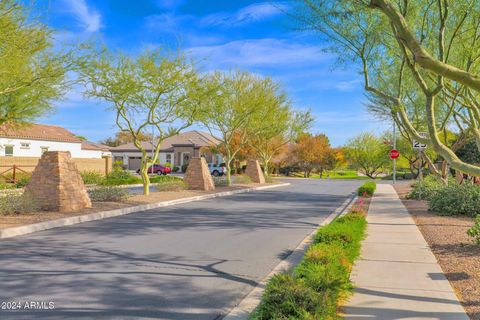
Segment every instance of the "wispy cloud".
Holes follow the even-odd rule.
[[[99,30],[102,26],[100,13],[93,9],[88,7],[86,0],[63,0],[69,8],[68,9],[76,18],[80,24],[84,27],[86,32],[95,32]]]
[[[242,8],[235,12],[221,12],[208,15],[201,19],[201,25],[226,26],[231,27],[237,25],[242,25],[271,18],[280,14],[288,8],[287,3],[270,3],[264,2],[250,5]]]
[[[287,40],[271,38],[265,38],[261,39],[254,39],[233,41],[219,45],[193,47],[188,50],[197,58],[205,59],[217,68],[248,67],[264,67],[283,66],[287,67],[295,65],[300,65],[309,63],[326,61],[329,59],[328,55],[320,51],[317,46],[296,43],[291,40]]]

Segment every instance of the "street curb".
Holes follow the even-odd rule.
[[[346,214],[352,205],[355,203],[358,197],[354,193],[347,199],[326,218],[322,222],[319,226],[306,237],[302,241],[292,252],[288,257],[283,260],[265,277],[257,285],[248,295],[223,318],[223,320],[245,320],[253,312],[260,302],[268,280],[276,274],[289,270],[299,263],[303,257],[305,252],[309,247],[313,241],[315,235],[320,227],[327,225],[337,217]]]
[[[0,239],[14,237],[28,234],[40,231],[92,221],[129,214],[136,212],[140,212],[153,209],[181,204],[192,202],[237,194],[288,186],[291,183],[284,183],[280,184],[270,185],[215,193],[210,194],[179,199],[135,206],[93,213],[79,216],[64,218],[23,226],[8,228],[0,230]]]

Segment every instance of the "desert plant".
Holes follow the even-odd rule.
[[[471,228],[467,230],[467,234],[475,239],[476,243],[479,245],[480,245],[480,215],[477,215],[474,221],[474,225]]]
[[[14,193],[16,194],[7,194],[0,196],[0,214],[17,214],[28,213],[36,211],[39,209],[35,201],[30,195],[26,194],[20,194]]]
[[[251,178],[249,176],[245,175],[237,175],[233,177],[233,180],[234,184],[251,184],[252,182]]]
[[[362,196],[364,195],[372,197],[376,189],[376,184],[374,181],[365,182],[365,183],[359,187],[357,191],[358,195]]]
[[[186,185],[184,181],[180,179],[179,181],[174,180],[161,183],[157,184],[156,188],[157,188],[158,191],[180,191],[186,189]]]
[[[119,187],[111,186],[98,186],[87,191],[91,200],[96,202],[113,201],[120,201],[126,199],[129,195],[128,190]]]
[[[179,177],[166,175],[158,175],[150,178],[150,181],[153,183],[161,183],[175,181],[183,181],[183,179]]]
[[[227,180],[225,176],[213,176],[214,185],[217,187],[218,186],[228,186],[228,184]]]
[[[80,173],[84,183],[87,184],[101,184],[105,178],[102,174],[96,171],[84,171]]]
[[[101,185],[113,186],[120,185],[138,184],[142,182],[141,178],[138,177],[133,175],[129,172],[121,169],[118,169],[114,170],[110,173],[101,181]]]
[[[441,179],[436,176],[432,175],[427,175],[420,184],[418,181],[412,184],[412,188],[407,195],[407,199],[429,200],[435,195],[437,191],[445,186]],[[456,183],[453,180],[448,183]]]
[[[450,184],[439,189],[436,192],[431,198],[429,204],[429,210],[435,211],[438,215],[465,215],[474,217],[480,214],[480,186],[467,183],[459,185],[456,183],[450,183]]]

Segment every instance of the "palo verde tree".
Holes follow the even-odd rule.
[[[480,177],[480,166],[464,162],[454,152],[453,147],[446,144],[441,138],[441,132],[447,127],[455,126],[461,137],[473,136],[476,142],[476,147],[480,150],[480,45],[478,41],[480,30],[480,2],[473,0],[459,1],[437,0],[407,0],[401,1],[380,0],[298,0],[301,5],[295,15],[308,27],[317,31],[330,42],[332,51],[337,53],[341,63],[352,61],[357,63],[364,77],[364,84],[376,111],[383,110],[411,138],[428,144],[455,169]],[[420,135],[420,130],[428,133],[426,138]]]
[[[168,54],[158,51],[141,53],[136,59],[121,54],[115,55],[105,52],[98,59],[90,61],[82,70],[82,76],[86,84],[86,93],[89,97],[93,97],[107,102],[116,113],[116,124],[121,131],[128,132],[131,136],[133,143],[142,154],[141,168],[140,170],[143,183],[144,194],[148,196],[150,182],[148,174],[148,168],[157,161],[161,144],[164,139],[175,135],[192,124],[194,120],[199,102],[201,98],[199,79],[193,64],[186,57],[182,52]],[[156,140],[147,143],[143,141],[146,134],[153,131]]]
[[[373,179],[375,179],[380,172],[389,164],[390,160],[388,154],[389,146],[385,144],[383,140],[371,133],[365,132],[367,133],[362,133],[348,141],[344,149],[346,158],[351,164],[355,168],[365,175]]]
[[[254,124],[260,118],[255,115],[260,112],[261,108],[266,105],[271,106],[270,99],[273,99],[271,92],[272,81],[268,78],[262,78],[247,72],[236,71],[229,73],[216,72],[210,75],[208,81],[211,94],[201,103],[200,121],[220,143],[224,154],[225,159],[227,183],[231,185],[231,165],[235,157],[244,147],[249,145],[249,140],[261,126]]]
[[[281,91],[279,85],[267,78],[264,93],[265,98],[263,103],[259,105],[257,111],[254,115],[254,119],[247,129],[251,132],[248,136],[248,143],[255,152],[255,154],[261,162],[266,176],[270,174],[270,163],[273,158],[278,155],[283,148],[288,144],[298,139],[300,135],[309,129],[313,120],[309,111],[303,111],[293,110],[285,92]]]
[[[68,52],[53,49],[52,38],[52,31],[29,12],[28,8],[21,2],[10,0],[1,0],[0,5],[0,124],[30,121],[52,109],[52,102],[62,96],[69,84],[67,80],[66,73],[74,68],[75,60],[72,51]]]

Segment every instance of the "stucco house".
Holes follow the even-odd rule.
[[[32,157],[39,158],[45,151],[70,151],[72,158],[93,158],[100,159],[106,156],[111,156],[111,152],[109,151],[109,147],[93,142],[83,141],[72,133],[64,128],[58,126],[38,124],[27,124],[19,127],[11,126],[0,126],[0,157]]]
[[[209,134],[201,131],[194,130],[181,133],[166,139],[161,143],[159,155],[159,163],[164,164],[168,163],[173,167],[181,167],[188,162],[191,157],[204,156],[208,162],[218,164],[223,162],[223,157],[219,154],[211,153],[207,147],[218,146],[219,141]],[[129,170],[138,170],[141,165],[141,152],[137,149],[133,143],[129,143],[115,147],[110,148],[115,163],[122,163],[125,168]],[[142,146],[146,149],[148,153],[152,153],[152,142],[142,142]]]

